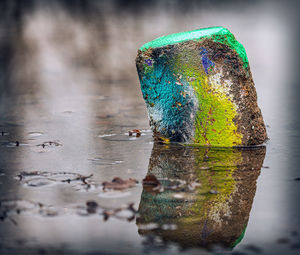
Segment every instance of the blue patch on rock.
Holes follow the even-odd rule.
[[[142,74],[142,72],[138,70],[141,86],[141,88],[148,110],[151,126],[155,126],[153,131],[160,133],[163,137],[168,137],[172,140],[186,142],[189,136],[190,138],[194,128],[194,122],[191,118],[191,116],[195,116],[196,106],[195,98],[191,98],[190,95],[195,93],[188,93],[188,90],[194,89],[186,81],[185,77],[178,78],[180,75],[172,72],[172,65],[169,64],[168,58],[160,57],[153,60],[153,71]]]
[[[202,63],[206,74],[208,74],[208,70],[212,67],[216,66],[215,65],[208,57],[207,55],[208,53],[206,49],[202,47],[201,46],[202,51],[200,53],[202,57]]]

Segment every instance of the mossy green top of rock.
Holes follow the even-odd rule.
[[[237,41],[232,33],[227,29],[223,27],[219,26],[220,27],[212,27],[183,32],[171,34],[157,38],[149,42],[144,44],[139,50],[144,51],[150,48],[155,48],[180,43],[191,40],[195,41],[199,41],[206,38],[210,38],[217,42],[219,42],[228,45],[232,49],[236,51],[238,55],[242,58],[244,64],[244,68],[248,68],[248,60],[246,52],[242,44]]]

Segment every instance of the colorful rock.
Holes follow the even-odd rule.
[[[151,188],[144,186],[138,210],[139,216],[136,221],[140,235],[151,236],[159,236],[162,240],[174,242],[185,248],[201,246],[206,247],[217,245],[228,247],[234,247],[242,240],[247,226],[252,205],[256,190],[256,182],[265,157],[266,148],[262,146],[251,148],[215,148],[154,144],[151,156],[147,175],[153,175],[157,177],[164,189]],[[155,228],[147,229],[148,224],[155,224]]]
[[[244,47],[239,43],[228,29],[221,27],[213,27],[163,36],[145,44],[139,49],[136,60],[136,64],[142,91],[147,107],[150,124],[156,140],[170,141],[204,145],[229,147],[236,146],[248,146],[262,144],[267,138],[266,130],[261,112],[257,104],[257,96]]]

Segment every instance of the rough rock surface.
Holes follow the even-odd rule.
[[[248,146],[262,144],[267,138],[266,130],[261,112],[257,104],[257,97],[245,49],[228,30],[222,27],[214,27],[170,35],[158,38],[144,45],[139,49],[136,61],[137,70],[140,80],[142,93],[146,103],[151,127],[155,138],[167,142],[171,141],[204,145],[229,147],[236,146]]]

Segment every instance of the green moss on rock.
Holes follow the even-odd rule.
[[[149,42],[144,44],[140,49],[142,51],[152,48],[162,47],[167,45],[171,45],[191,40],[198,41],[207,38],[212,38],[215,42],[220,42],[227,45],[232,49],[236,51],[238,55],[242,58],[245,68],[249,67],[248,66],[248,60],[247,55],[245,49],[242,44],[237,41],[232,33],[226,28],[220,26],[214,27],[205,28],[189,31],[171,34],[157,38]]]

